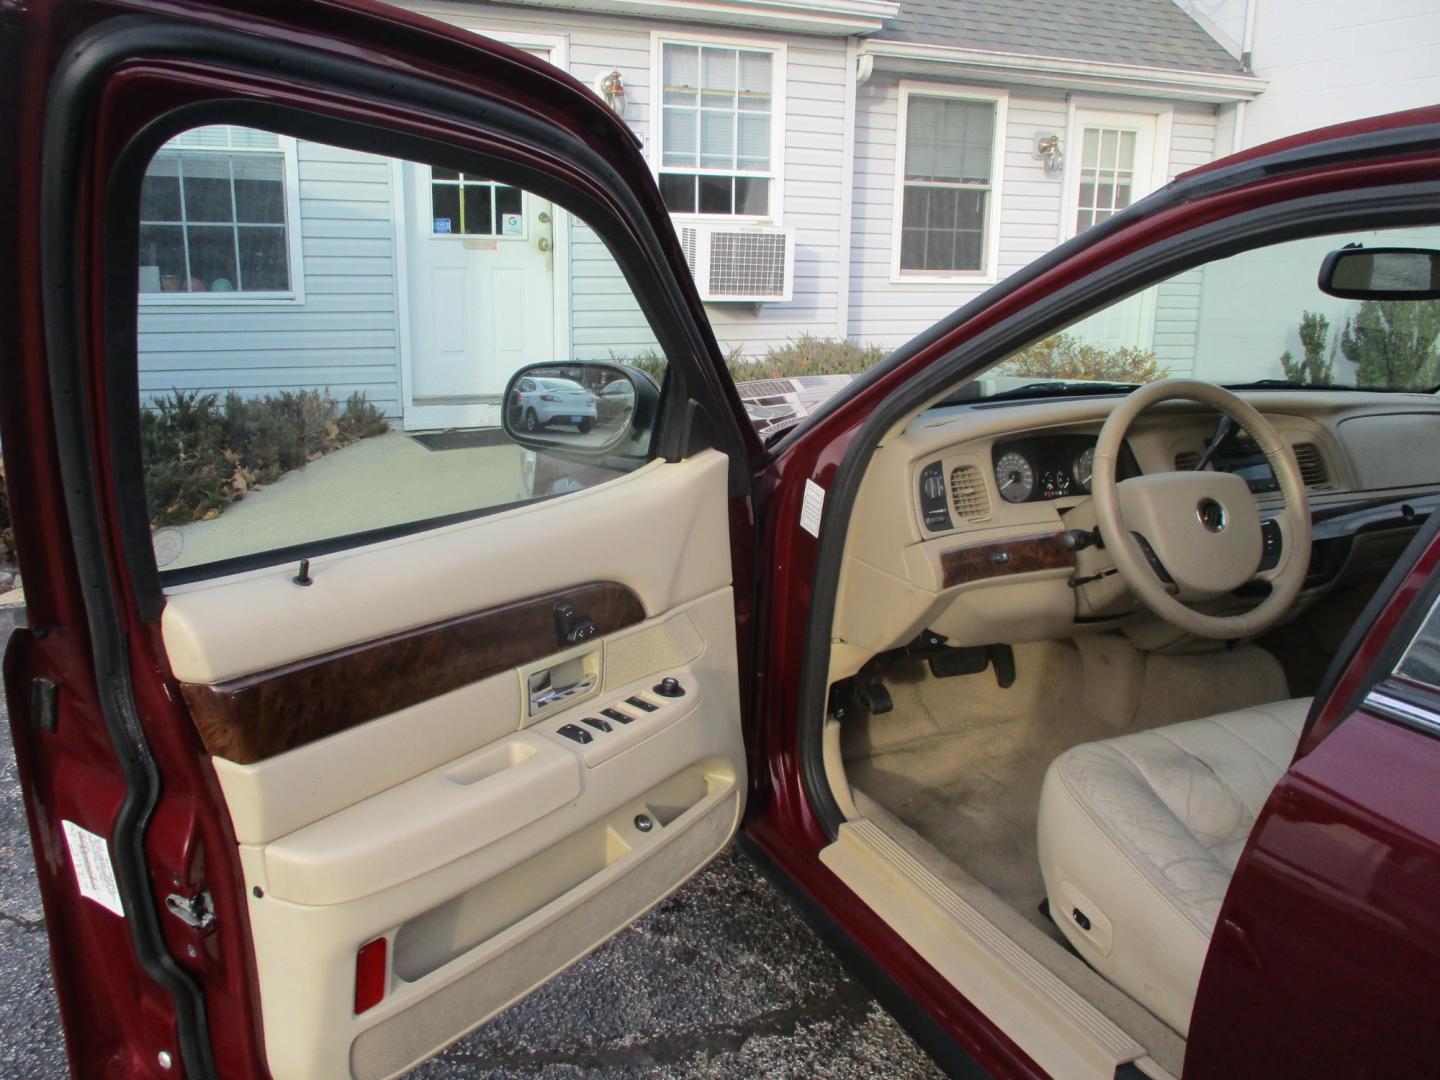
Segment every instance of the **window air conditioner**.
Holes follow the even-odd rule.
[[[794,229],[772,227],[716,225],[680,225],[678,230],[687,263],[695,278],[702,302],[786,302],[792,299],[794,264]]]

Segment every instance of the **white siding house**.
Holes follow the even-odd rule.
[[[1238,135],[1280,129],[1266,117],[1264,67],[1241,59],[1248,8],[1257,58],[1291,56],[1275,35],[1299,0],[1219,0],[1193,15],[1172,0],[818,0],[801,6],[790,0],[513,0],[406,0],[415,11],[532,51],[598,91],[607,74],[623,82],[622,116],[641,141],[689,251],[729,272],[718,235],[765,236],[785,280],[766,277],[769,300],[706,304],[724,349],[751,357],[805,334],[893,347],[1061,242],[1179,174],[1234,149]],[[358,390],[407,428],[489,425],[508,374],[525,361],[631,357],[653,350],[653,338],[603,245],[583,224],[539,199],[419,166],[257,132],[215,128],[193,131],[166,150],[197,178],[229,168],[230,209],[196,222],[160,199],[142,213],[141,392],[197,389],[258,394],[294,387],[324,387],[339,400]],[[1200,329],[1201,279],[1176,280],[1082,331],[1101,342],[1143,340],[1172,371],[1190,364]],[[1411,91],[1435,97],[1437,71],[1400,49]],[[459,210],[469,186],[491,216],[480,236]],[[1404,23],[1420,42],[1437,40],[1433,11]],[[216,263],[208,253],[219,235],[233,239],[234,261]],[[248,208],[260,189],[275,196],[260,209]]]

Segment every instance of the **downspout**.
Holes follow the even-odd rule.
[[[1240,60],[1246,72],[1253,74],[1253,53],[1255,28],[1258,0],[1246,0],[1246,4]],[[1238,101],[1235,107],[1232,141],[1232,152],[1244,149],[1244,127],[1246,108],[1246,101]]]
[[[840,194],[840,227],[837,274],[836,335],[842,342],[849,339],[850,289],[852,276],[851,255],[852,248],[854,159],[856,155],[857,89],[863,80],[857,74],[858,39],[852,36],[847,38],[844,83],[841,189]]]

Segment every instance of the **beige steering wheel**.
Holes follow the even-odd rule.
[[[1280,619],[1298,596],[1307,572],[1311,546],[1311,521],[1304,484],[1295,455],[1270,423],[1236,395],[1216,385],[1198,380],[1162,379],[1131,392],[1109,415],[1096,444],[1091,488],[1102,542],[1128,586],[1155,615],[1198,638],[1233,639],[1258,635]],[[1242,477],[1218,471],[1166,472],[1135,477],[1116,483],[1116,469],[1124,437],[1137,415],[1158,402],[1186,399],[1213,407],[1241,425],[1260,447],[1279,482],[1285,505],[1276,519],[1280,532],[1280,553],[1275,566],[1260,571],[1263,552],[1262,524],[1256,500]],[[1222,597],[1251,579],[1270,582],[1271,593],[1253,609],[1234,615],[1210,615],[1188,605]]]

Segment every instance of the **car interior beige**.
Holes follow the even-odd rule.
[[[1108,1076],[1127,1062],[1151,1076],[1180,1075],[1194,995],[1222,900],[1258,814],[1294,756],[1313,695],[1342,638],[1440,495],[1440,404],[1431,392],[1402,393],[1371,377],[1375,389],[1255,384],[1228,390],[1207,378],[1203,351],[1190,365],[1197,378],[1170,379],[1158,364],[1137,388],[1027,379],[1013,358],[892,425],[872,454],[847,523],[831,639],[824,762],[831,792],[847,820],[821,858],[908,942],[1051,1074]],[[1232,320],[1225,339],[1238,349],[1258,321]],[[1101,315],[1077,328],[1095,337]]]

